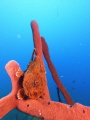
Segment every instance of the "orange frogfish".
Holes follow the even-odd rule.
[[[46,83],[46,76],[45,78],[46,72],[44,66],[41,61],[39,57],[40,56],[36,56],[33,61],[32,60],[28,66],[27,70],[23,73],[23,77],[22,88],[20,88],[17,94],[18,99],[24,99],[26,95],[28,98],[34,99],[37,99],[41,97],[42,97],[43,93],[44,95],[44,90]],[[23,72],[18,71],[16,74],[16,76],[18,76]]]

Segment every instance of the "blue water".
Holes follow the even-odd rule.
[[[30,23],[32,20],[36,20],[39,26],[40,34],[42,36],[45,38],[48,45],[51,58],[56,68],[58,74],[63,84],[66,88],[73,100],[82,104],[88,106],[90,106],[90,0],[0,0],[0,98],[1,98],[7,95],[11,90],[11,84],[10,79],[6,72],[4,67],[8,61],[12,60],[16,60],[20,65],[21,69],[24,70],[26,69],[31,57],[34,46],[33,45],[32,31],[31,30]],[[46,67],[48,84],[50,92],[51,99],[54,101],[58,101],[57,91],[57,87],[52,78],[46,62],[45,63]],[[13,110],[5,116],[2,120],[21,120],[26,119],[26,118],[20,118],[22,113],[19,114],[17,110]],[[66,102],[63,96],[60,91],[60,96],[63,103],[67,103]],[[30,120],[29,116],[28,117],[27,115],[27,120]],[[17,119],[15,118],[15,114],[16,116],[18,115]]]

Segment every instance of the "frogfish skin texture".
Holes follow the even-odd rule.
[[[42,64],[40,59],[39,56],[36,56],[34,60],[30,62],[30,63],[24,75],[23,86],[23,88],[26,96],[27,95],[29,98],[34,99],[38,99],[40,96],[41,98],[44,93],[44,88],[46,84],[46,77],[45,79],[46,72],[44,67],[43,64]]]

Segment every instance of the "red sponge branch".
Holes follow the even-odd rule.
[[[44,38],[42,37],[41,36],[42,44],[43,48],[42,46],[43,50],[43,53],[48,65],[49,69],[51,72],[52,76],[58,87],[62,93],[66,100],[68,104],[73,105],[74,103],[66,89],[63,85],[59,77],[53,64],[50,58],[48,47],[47,43],[46,43]]]
[[[42,46],[43,50],[43,53],[48,65],[49,69],[51,72],[52,76],[58,87],[62,93],[66,100],[69,105],[73,105],[74,103],[66,89],[63,85],[59,77],[53,64],[50,58],[48,47],[47,43],[46,43],[44,38],[42,37],[41,36],[42,44],[43,48]]]
[[[33,38],[35,50],[36,55],[38,55],[42,60],[42,46],[41,39],[38,26],[37,22],[34,20],[31,22],[32,34],[33,32]]]

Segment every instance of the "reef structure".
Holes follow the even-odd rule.
[[[12,90],[10,94],[0,99],[0,118],[2,118],[11,110],[15,108],[16,108],[21,111],[30,115],[33,116],[37,117],[43,120],[69,120],[81,120],[79,119],[85,120],[89,120],[90,118],[90,107],[87,107],[82,105],[78,103],[74,103],[69,94],[61,82],[57,74],[54,66],[50,59],[50,57],[47,44],[46,43],[44,38],[40,36],[40,35],[37,22],[35,20],[31,22],[31,26],[33,34],[34,46],[35,47],[34,54],[36,55],[34,59],[30,62],[28,67],[25,72],[21,70],[19,64],[15,61],[13,60],[8,62],[5,67],[6,70],[11,79],[12,85]],[[42,57],[42,53],[43,53],[46,60],[47,60],[48,66],[55,81],[58,87],[61,91],[65,98],[68,104],[64,104],[59,102],[51,101],[50,98],[47,82],[46,78],[45,73],[44,63]],[[30,88],[28,86],[29,84]]]

